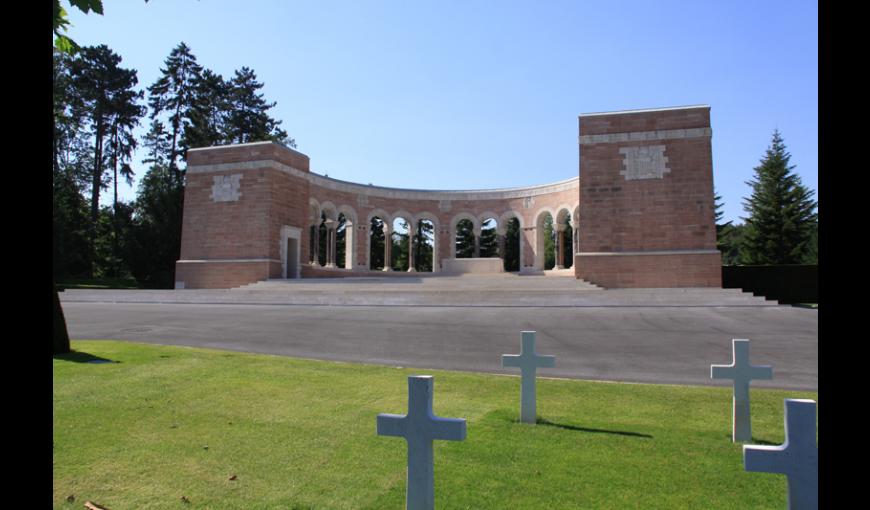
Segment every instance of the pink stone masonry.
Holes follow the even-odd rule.
[[[520,220],[520,272],[541,272],[544,267],[543,221],[548,212],[557,226],[569,222],[579,233],[562,241],[573,248],[575,276],[605,287],[668,287],[721,286],[721,262],[716,247],[713,207],[709,107],[696,107],[580,116],[580,174],[576,177],[552,184],[506,189],[451,191],[386,188],[336,180],[309,171],[309,157],[275,142],[265,142],[189,150],[180,260],[176,264],[176,288],[229,288],[290,274],[305,278],[374,274],[369,262],[369,226],[376,215],[390,225],[399,217],[415,225],[421,219],[431,220],[435,228],[433,272],[440,272],[444,259],[455,257],[456,224],[463,219],[471,220],[477,232],[488,219],[496,219],[498,234],[503,234],[509,217]],[[336,221],[341,213],[346,218],[346,248],[343,269],[310,262],[311,226],[319,225],[321,216]]]

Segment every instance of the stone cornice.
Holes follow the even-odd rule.
[[[580,145],[587,145],[605,143],[614,143],[637,142],[681,139],[703,137],[712,137],[712,129],[708,127],[696,128],[665,130],[648,131],[602,134],[581,135],[578,140]]]
[[[497,200],[529,197],[579,189],[579,176],[554,183],[534,186],[483,190],[429,190],[394,188],[366,185],[334,179],[309,172],[304,172],[295,168],[273,160],[258,160],[246,162],[188,166],[187,171],[193,174],[251,170],[255,169],[270,168],[289,174],[295,177],[308,180],[310,184],[331,190],[374,197],[415,200],[443,200],[454,201]]]

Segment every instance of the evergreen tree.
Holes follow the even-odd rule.
[[[722,254],[723,265],[731,265],[726,262],[726,254],[739,251],[739,245],[734,244],[737,239],[735,235],[735,228],[730,221],[722,223],[724,214],[721,210],[724,205],[722,202],[722,197],[714,192],[714,222],[716,230],[717,240],[717,248]]]
[[[122,58],[104,45],[96,47],[87,47],[82,49],[71,63],[70,76],[75,98],[72,102],[71,112],[72,116],[87,120],[93,146],[92,151],[90,218],[90,243],[92,252],[96,240],[100,193],[111,180],[107,160],[112,153],[121,154],[129,148],[132,127],[137,123],[140,110],[136,102],[141,95],[132,89],[138,82],[136,70],[120,68]],[[110,137],[114,128],[121,138],[130,132],[126,148],[122,148],[120,141],[111,146]]]
[[[719,249],[722,253],[722,265],[741,265],[741,249],[747,228],[742,224],[737,225],[729,225],[728,229],[727,243],[724,247]]]
[[[193,103],[188,113],[189,124],[183,135],[183,146],[188,148],[197,147],[209,147],[229,143],[227,131],[227,120],[230,110],[230,87],[219,74],[214,73],[208,69],[204,69],[194,83],[195,92]]]
[[[492,222],[488,228],[486,222],[481,230],[479,249],[480,247],[480,257],[483,258],[498,257],[498,237],[495,222]]]
[[[464,219],[459,221],[456,228],[456,236],[454,240],[456,245],[455,254],[456,258],[472,258],[474,255],[474,240],[473,223],[469,220]]]
[[[256,76],[253,70],[243,66],[242,69],[235,71],[235,75],[229,84],[229,111],[226,121],[226,133],[227,141],[231,143],[244,143],[271,140],[284,143],[288,138],[288,134],[278,127],[282,122],[272,119],[266,112],[275,106],[276,102],[268,103],[263,99],[263,94],[257,93],[265,84],[256,81]]]
[[[379,218],[375,217],[371,219],[370,230],[370,269],[384,269],[384,251],[385,245],[384,222]]]
[[[802,185],[800,178],[791,172],[795,166],[789,166],[790,155],[787,151],[779,132],[775,130],[769,147],[759,166],[755,168],[755,178],[747,183],[753,190],[751,197],[744,200],[744,209],[750,215],[745,220],[747,229],[741,252],[742,261],[746,264],[799,264],[805,258],[811,238],[813,227],[819,217],[815,212],[817,204],[812,198],[814,193]]]
[[[433,241],[434,237],[434,226],[430,221],[421,220],[418,223],[414,238],[415,262],[415,270],[422,272],[431,272],[433,267],[434,249]]]
[[[571,225],[570,218],[566,220],[566,228],[563,234],[563,244],[562,248],[563,254],[563,264],[566,269],[573,267],[573,228]]]
[[[346,262],[346,218],[343,213],[340,213],[336,224],[335,245],[336,243],[335,252],[335,261],[336,267],[345,268]]]
[[[544,238],[544,260],[545,262],[544,269],[549,270],[555,268],[555,232],[553,219],[551,215],[547,214],[544,220],[543,230]]]
[[[519,248],[520,233],[519,224],[519,220],[515,218],[508,219],[506,227],[505,242],[504,267],[505,271],[520,271]]]
[[[161,77],[148,88],[152,121],[163,113],[168,113],[168,138],[169,142],[168,167],[175,175],[176,180],[182,181],[182,174],[178,167],[177,160],[186,156],[186,147],[179,146],[179,140],[183,139],[183,133],[189,121],[190,112],[196,102],[196,87],[201,79],[202,68],[197,62],[186,43],[182,42],[171,51],[164,63],[166,67],[161,69]]]
[[[409,268],[409,226],[407,222],[403,220],[399,224],[399,228],[394,230],[391,236],[392,247],[391,250],[391,266],[394,271],[407,271]],[[404,229],[404,233],[399,231]]]
[[[164,164],[155,163],[151,166],[140,182],[135,203],[135,216],[132,221],[131,237],[127,242],[127,250],[130,270],[138,282],[148,288],[174,288],[175,262],[179,259],[180,249],[184,187],[176,179],[176,172]]]

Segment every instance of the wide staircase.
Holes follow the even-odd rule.
[[[459,306],[465,307],[508,306],[572,307],[631,306],[643,307],[656,306],[778,306],[777,302],[736,289],[692,288],[604,289],[583,280],[542,275],[505,274],[448,276],[425,275],[400,278],[379,276],[323,279],[267,280],[230,290],[229,294],[242,301],[269,302],[277,304],[343,306]]]

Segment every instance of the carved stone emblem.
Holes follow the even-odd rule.
[[[368,195],[362,194],[358,194],[357,197],[357,203],[359,207],[369,207],[369,204]]]
[[[452,206],[452,204],[450,200],[440,200],[439,203],[439,207],[440,211],[445,212],[447,212],[451,210]]]
[[[242,174],[213,176],[214,183],[212,187],[212,193],[211,197],[214,202],[233,201],[238,201],[241,195],[240,190],[240,181]]]
[[[639,146],[623,147],[618,150],[624,157],[623,164],[625,169],[619,172],[628,180],[653,179],[659,179],[663,178],[664,173],[669,173],[670,169],[665,166],[669,159],[664,155],[665,145],[652,145],[650,146]]]
[[[529,209],[534,205],[535,201],[534,197],[525,197],[523,200],[523,206],[525,209]]]

